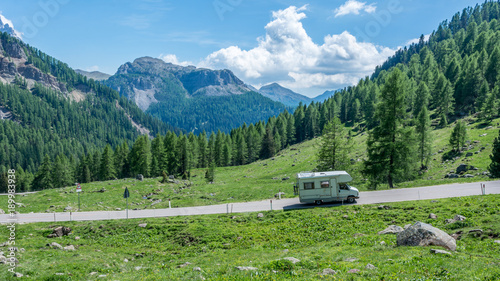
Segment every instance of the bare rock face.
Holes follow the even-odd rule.
[[[428,224],[421,222],[416,222],[416,223],[402,232],[398,233],[397,238],[397,245],[400,246],[429,246],[427,245],[441,246],[452,251],[456,251],[456,241],[449,235],[443,231]]]

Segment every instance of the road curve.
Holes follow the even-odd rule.
[[[292,198],[290,199],[274,200],[269,200],[239,203],[233,203],[217,205],[163,209],[128,210],[128,218],[141,218],[216,214],[253,212],[275,210],[287,210],[316,207],[312,205],[300,204],[298,198]],[[481,195],[480,183],[452,184],[414,188],[361,192],[356,204],[375,204],[393,202],[435,199],[477,195]],[[125,210],[123,211],[108,211],[49,213],[41,213],[17,214],[13,217],[7,214],[0,215],[0,223],[13,223],[52,222],[125,219],[127,215]],[[500,194],[500,181],[493,181],[489,182],[485,182],[486,188],[486,194]],[[329,207],[341,205],[341,203],[323,205]]]

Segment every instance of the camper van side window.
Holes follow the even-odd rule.
[[[329,186],[329,181],[322,181],[321,184],[321,188],[329,188],[330,184]]]
[[[314,182],[306,182],[308,183],[304,183],[304,189],[314,189]]]

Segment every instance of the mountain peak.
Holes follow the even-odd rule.
[[[5,32],[12,36],[18,38],[16,39],[22,40],[22,34],[16,30],[14,28],[12,21],[11,21],[6,18],[1,14],[0,15],[0,30],[1,32]]]
[[[271,99],[282,103],[288,106],[297,106],[301,102],[307,104],[313,100],[309,98],[284,87],[277,83],[273,83],[260,87],[259,91],[261,94]]]

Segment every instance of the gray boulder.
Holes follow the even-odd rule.
[[[144,177],[142,174],[138,174],[136,177],[137,180],[143,181]]]
[[[330,268],[327,268],[323,270],[321,274],[322,275],[334,275],[338,273],[334,270]]]
[[[238,266],[236,267],[235,268],[241,271],[251,271],[258,270],[258,269],[254,267]]]
[[[437,219],[437,215],[433,213],[430,213],[428,217],[428,218],[433,219]]]
[[[474,166],[465,164],[460,164],[456,169],[456,174],[460,174],[462,172],[468,172],[466,171],[470,170],[474,169]]]
[[[71,232],[71,228],[62,226],[61,226],[54,229],[52,234],[50,234],[46,237],[50,238],[66,236]]]
[[[296,258],[292,257],[287,257],[283,258],[283,260],[287,260],[293,263],[294,264],[300,262],[300,260]]]
[[[441,246],[452,251],[456,251],[456,241],[449,235],[443,231],[428,224],[421,222],[417,222],[407,229],[397,234],[397,245],[400,246],[429,246],[427,245]]]
[[[436,249],[431,249],[430,252],[436,254],[451,255],[453,255],[450,252],[442,250]]]
[[[390,234],[397,234],[405,230],[401,227],[396,225],[391,225],[384,230],[378,232],[379,235]]]

